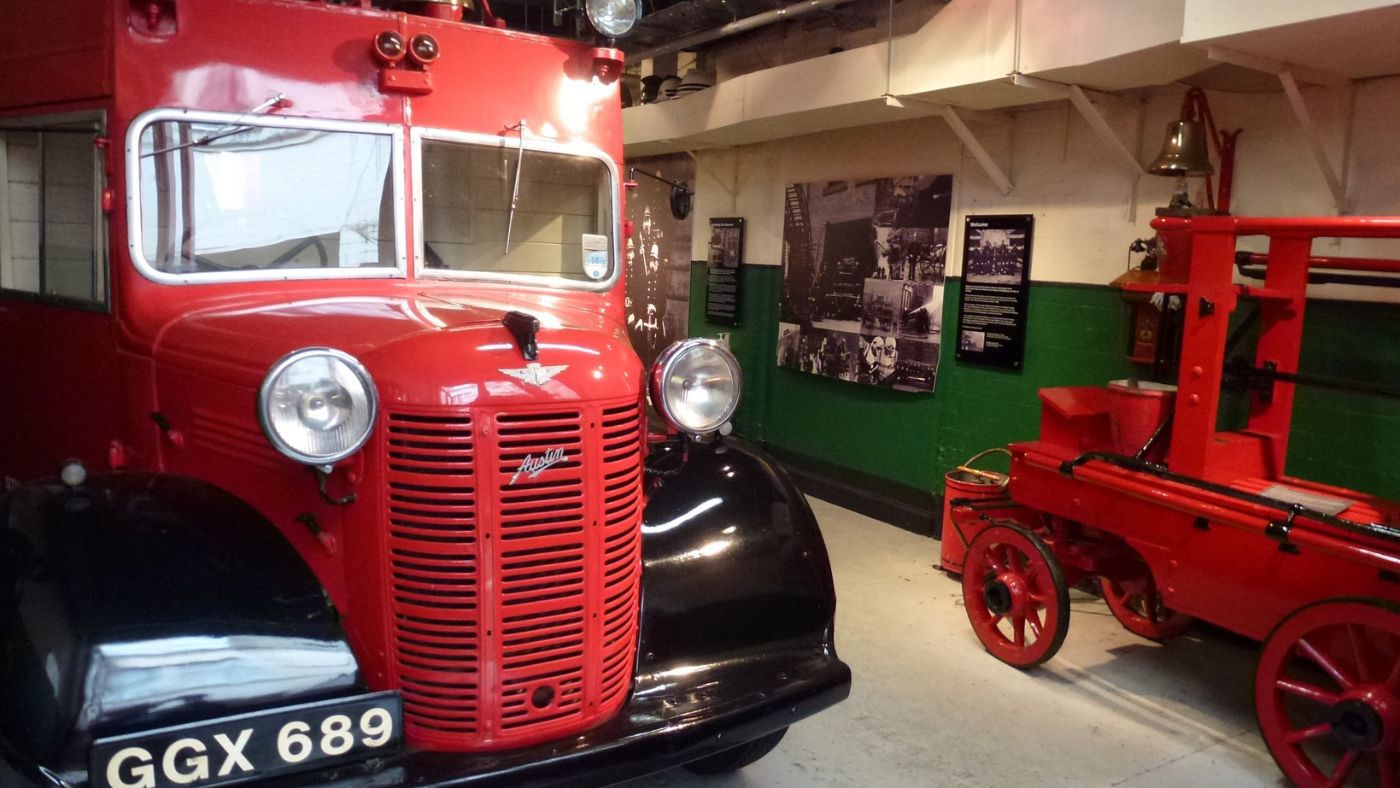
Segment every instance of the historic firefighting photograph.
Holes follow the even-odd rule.
[[[862,358],[873,359],[857,372],[839,362],[794,367],[783,362],[781,333],[778,366],[835,378],[910,391],[932,391],[935,369],[922,367],[895,386],[896,352],[886,352],[883,340],[877,356],[864,335],[883,336],[906,335],[936,347],[941,335],[941,301],[934,303],[935,292],[941,295],[947,254],[952,179],[949,175],[874,179],[861,182],[836,181],[787,185],[783,230],[783,270],[779,321],[804,328],[808,337],[821,330],[842,335],[841,349],[856,339]],[[837,343],[832,342],[830,353],[837,353]]]
[[[0,0],[0,788],[1400,788],[1400,45],[1400,0],[63,0]]]
[[[1024,230],[1017,228],[1000,228],[988,227],[968,230],[968,247],[965,251],[966,268],[964,275],[967,281],[982,284],[1020,284],[1026,263],[1026,235]]]

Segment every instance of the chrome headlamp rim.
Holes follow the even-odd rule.
[[[619,29],[615,28],[611,30],[607,29],[599,21],[600,14],[597,7],[608,2],[608,0],[586,0],[583,4],[586,17],[595,31],[608,38],[615,39],[627,35],[636,27],[642,15],[642,6],[640,0],[633,0],[633,15],[624,28]]]
[[[697,337],[674,342],[659,355],[653,365],[650,376],[648,390],[654,408],[667,424],[681,433],[696,437],[716,434],[731,420],[741,399],[742,389],[742,371],[737,359],[725,344],[714,339]],[[680,424],[669,411],[666,402],[664,385],[684,353],[696,347],[704,347],[717,351],[725,360],[734,378],[735,395],[712,429],[698,431]]]
[[[362,363],[352,355],[331,347],[313,346],[298,349],[282,357],[270,367],[259,387],[257,405],[257,417],[264,435],[278,452],[297,462],[314,467],[332,466],[355,454],[367,443],[374,430],[378,415],[378,392],[373,380]],[[314,356],[328,356],[345,364],[361,383],[365,390],[369,412],[364,433],[346,449],[331,455],[317,456],[303,453],[288,444],[271,425],[269,417],[271,396],[274,383],[287,368],[298,362]]]

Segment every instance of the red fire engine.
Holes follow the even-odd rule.
[[[1313,385],[1394,397],[1396,392],[1371,382],[1326,379],[1298,370],[1309,282],[1395,287],[1400,261],[1310,254],[1316,238],[1400,238],[1400,218],[1290,218],[1161,215],[1153,222],[1163,246],[1159,272],[1124,284],[1125,289],[1162,294],[1175,343],[1159,345],[1155,358],[1169,380],[1043,389],[1040,439],[1012,445],[1010,477],[950,502],[943,567],[960,572],[970,624],[989,653],[1016,667],[1032,667],[1052,657],[1065,638],[1069,617],[1068,588],[1095,576],[1115,617],[1136,634],[1159,640],[1182,633],[1195,617],[1263,642],[1256,673],[1255,699],[1262,736],[1282,771],[1297,785],[1396,784],[1400,779],[1400,504],[1364,493],[1288,476],[1285,470],[1296,386]],[[1229,385],[1248,398],[1248,414],[1237,423],[1222,421],[1222,390]],[[1267,254],[1237,250],[1239,238],[1266,237]],[[1257,330],[1252,355],[1246,345]]]
[[[825,549],[807,503],[771,459],[720,434],[738,402],[738,365],[725,349],[704,339],[677,343],[646,371],[626,341],[619,260],[624,234],[617,49],[501,29],[486,6],[468,23],[457,0],[88,0],[67,4],[9,4],[0,41],[0,480],[0,783],[123,788],[227,783],[272,778],[291,784],[598,784],[686,762],[702,772],[737,768],[770,751],[790,723],[844,698],[850,674],[833,649],[834,594]],[[606,33],[632,3],[589,2]],[[670,431],[648,435],[645,388]]]

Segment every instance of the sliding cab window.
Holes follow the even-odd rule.
[[[540,279],[565,285],[602,286],[615,274],[612,225],[614,220],[612,173],[601,158],[517,146],[510,141],[488,144],[425,139],[421,145],[423,273],[509,279]]]
[[[323,276],[389,275],[399,268],[399,217],[394,138],[391,134],[248,123],[235,116],[193,120],[156,118],[140,129],[130,168],[139,178],[139,208],[133,221],[138,261],[153,278],[169,281],[220,281]]]
[[[95,119],[48,118],[7,120],[0,124],[0,291],[104,309],[107,301],[107,276],[100,207],[101,159],[96,143],[98,123]]]

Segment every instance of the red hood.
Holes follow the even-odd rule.
[[[255,387],[275,360],[297,349],[314,346],[334,347],[360,359],[375,380],[383,403],[463,405],[488,399],[533,400],[591,399],[641,395],[641,365],[629,345],[625,330],[599,313],[582,310],[560,299],[533,297],[529,304],[469,297],[461,293],[419,292],[408,295],[349,296],[276,301],[266,298],[223,304],[174,319],[160,332],[153,352],[159,368],[184,370],[237,385]],[[528,312],[540,320],[538,364],[568,367],[543,386],[528,385],[502,371],[527,368],[519,345],[501,321],[510,309]]]

